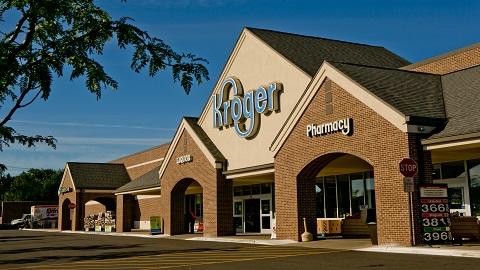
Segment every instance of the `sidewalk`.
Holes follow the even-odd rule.
[[[455,247],[453,246],[447,246],[443,246],[421,247],[410,247],[388,246],[373,246],[368,248],[354,249],[354,251],[369,252],[399,253],[404,254],[428,255],[443,256],[461,257],[480,258],[480,245],[467,245]]]

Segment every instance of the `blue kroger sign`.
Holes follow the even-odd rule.
[[[220,93],[212,97],[213,105],[213,121],[214,127],[219,128],[233,126],[237,134],[243,138],[250,138],[256,135],[260,124],[260,114],[268,115],[273,111],[277,112],[280,108],[279,97],[284,86],[280,83],[271,83],[268,87],[260,86],[258,89],[249,91],[245,93],[241,83],[236,77],[230,77],[223,82]],[[230,92],[234,95],[230,98]]]

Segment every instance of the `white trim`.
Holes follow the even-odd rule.
[[[203,122],[207,114],[209,108],[211,107],[212,99],[211,97],[219,91],[221,85],[227,76],[228,71],[232,65],[239,51],[239,50],[243,43],[246,37],[246,29],[244,28],[228,60],[213,89],[212,88],[212,93],[207,97],[209,97],[205,106],[203,109],[198,121],[198,122],[200,126]]]
[[[324,61],[317,73],[310,83],[294,109],[281,129],[271,144],[270,149],[276,155],[286,140],[288,136],[292,131],[295,125],[300,119],[322,84],[326,79],[327,77],[346,91],[347,91],[354,97],[376,112],[403,132],[407,132],[407,128],[405,115],[400,112],[373,94],[368,90],[338,70],[326,61]]]
[[[203,142],[197,135],[189,124],[185,119],[182,119],[181,123],[170,145],[166,155],[165,159],[160,168],[159,173],[159,178],[160,180],[175,150],[179,140],[182,135],[183,135],[184,131],[187,131],[197,145],[206,157],[209,162],[211,163],[212,167],[216,168],[216,161],[214,157],[210,152]]]
[[[65,178],[65,177],[68,171],[68,174],[70,177],[73,188],[72,192],[76,192],[76,189],[75,184],[73,180],[73,178],[71,174],[70,170],[68,166],[68,163],[66,163],[64,171],[61,182],[59,188],[59,190],[61,186],[62,188]]]
[[[259,175],[263,175],[267,174],[274,173],[275,169],[273,168],[269,168],[267,169],[263,169],[255,171],[245,172],[233,174],[226,175],[226,179],[233,179],[243,177],[250,177]]]
[[[212,102],[212,96],[220,91],[221,86],[226,78],[231,67],[234,62],[241,47],[247,36],[252,37],[263,44],[277,55],[293,66],[296,69],[310,78],[311,76],[284,56],[274,49],[267,43],[258,37],[252,32],[245,28],[244,28],[234,48],[227,61],[227,62],[214,87],[211,94],[209,96],[207,103],[203,109],[198,121],[198,125],[202,125],[204,121]]]
[[[134,200],[139,200],[150,199],[159,198],[162,196],[160,195],[146,195],[138,194],[140,195],[135,195]]]
[[[132,194],[146,192],[156,190],[161,190],[161,187],[153,187],[155,188],[150,188],[138,190],[127,191],[123,192],[115,193],[115,195],[117,195]]]
[[[424,150],[431,150],[447,148],[451,147],[462,146],[473,144],[480,144],[480,139],[473,139],[475,140],[470,140],[453,142],[441,143],[442,144],[426,145],[424,146]]]
[[[165,158],[160,158],[158,159],[157,159],[141,163],[133,165],[126,167],[126,169],[129,169],[138,167],[146,165],[157,162],[165,160],[163,159]]]

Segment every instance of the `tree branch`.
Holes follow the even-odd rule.
[[[35,31],[36,24],[37,22],[37,18],[32,18],[29,22],[29,28],[24,40],[23,43],[18,46],[9,54],[8,61],[7,60],[8,63],[14,59],[18,53],[27,48],[31,43],[32,42]]]
[[[19,105],[18,109],[19,108],[22,108],[27,106],[33,103],[38,97],[42,91],[42,89],[39,89],[39,90],[35,96],[28,102],[24,104]],[[34,89],[36,88],[32,88],[32,90]]]
[[[22,18],[19,21],[16,26],[15,31],[6,36],[6,42],[14,42],[18,36],[21,32],[23,25],[28,18],[28,16],[26,12],[22,10],[21,9],[22,14]]]
[[[11,118],[17,109],[21,108],[21,104],[23,100],[29,92],[33,89],[31,84],[32,84],[31,80],[29,80],[28,86],[21,94],[18,98],[15,104],[9,112],[5,117],[0,123],[0,127],[3,127]]]

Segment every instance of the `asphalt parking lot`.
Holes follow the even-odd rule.
[[[172,268],[185,269],[342,269],[405,269],[419,267],[423,270],[430,269],[477,269],[480,264],[480,259],[431,256],[364,252],[345,251],[322,248],[310,248],[287,246],[271,246],[180,240],[161,238],[147,238],[58,233],[13,230],[15,231],[0,231],[0,269],[168,269]]]

